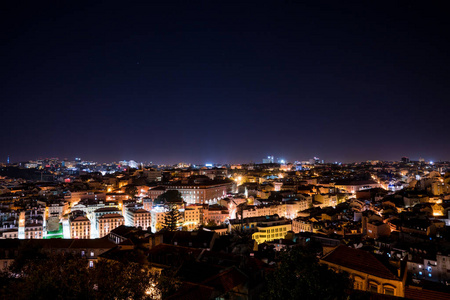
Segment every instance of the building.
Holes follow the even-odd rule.
[[[345,191],[347,193],[356,193],[357,191],[375,188],[381,187],[379,186],[381,185],[376,182],[371,180],[366,180],[368,181],[348,181],[338,182],[335,184],[335,188]]]
[[[366,223],[366,229],[367,237],[370,238],[377,239],[382,236],[389,236],[391,231],[389,224],[385,223],[381,222],[383,221],[373,220],[375,221],[370,221]]]
[[[339,245],[332,251],[320,259],[320,263],[324,264],[337,272],[347,272],[354,283],[354,289],[393,296],[404,297],[404,293],[406,277],[406,271],[398,269],[394,272],[385,264],[384,264],[372,254],[363,250],[355,249],[343,245]]]
[[[287,233],[287,232],[291,230],[291,220],[287,219],[281,218],[277,215],[271,215],[273,216],[258,217],[250,218],[242,220],[244,222],[237,222],[234,220],[230,220],[230,226],[234,227],[238,226],[242,226],[242,230],[249,230],[254,231],[252,238],[259,244],[277,239],[284,239]]]
[[[143,230],[147,230],[151,225],[151,213],[148,211],[142,208],[138,207],[134,207],[128,208],[127,206],[125,214],[125,225],[128,226],[141,227]]]
[[[152,188],[148,190],[147,194],[149,199],[154,200],[164,193],[166,190],[166,188],[162,186],[159,186]]]
[[[74,216],[69,219],[70,235],[71,239],[90,239],[91,235],[90,230],[91,232],[91,223],[90,221],[87,217],[83,216]]]
[[[232,190],[233,182],[228,180],[211,180],[207,178],[188,179],[166,186],[167,190],[177,190],[180,192],[183,199],[187,204],[216,204],[222,199],[227,198],[228,192]],[[153,190],[150,190],[149,193],[150,194]]]
[[[268,157],[263,159],[263,164],[273,164],[274,162],[274,157],[269,155]]]
[[[42,239],[43,237],[43,225],[35,222],[31,223],[26,223],[24,229],[24,239]]]
[[[158,206],[156,207],[155,207],[150,211],[151,215],[151,228],[152,232],[156,232],[162,229],[163,227],[165,216],[167,211],[169,211],[164,207]]]
[[[292,221],[292,230],[294,233],[307,232],[316,233],[325,226],[325,222],[319,221],[314,218],[300,217],[297,218],[293,220]]]
[[[18,233],[18,229],[16,226],[15,228],[11,228],[0,231],[0,239],[18,239],[19,234]]]
[[[204,209],[203,214],[203,222],[204,224],[215,223],[216,225],[220,225],[224,223],[228,218],[229,220],[229,212],[227,208],[226,207],[218,206],[210,206],[206,209]]]
[[[59,218],[57,219],[61,219],[62,216],[68,212],[69,207],[68,202],[61,202],[57,203],[54,203],[48,204],[47,208],[48,210],[48,216],[55,216]]]
[[[121,215],[116,213],[113,213],[109,214],[105,214],[101,216],[97,219],[97,222],[98,234],[100,238],[105,236],[109,234],[110,231],[118,227],[119,226],[124,225],[124,217]]]
[[[337,195],[333,194],[318,194],[314,196],[314,201],[315,201],[321,204],[317,205],[321,207],[326,207],[333,206],[333,207],[337,205]]]
[[[255,232],[251,237],[259,244],[263,243],[267,241],[272,241],[278,239],[285,239],[287,232],[291,230],[291,220],[279,220],[277,221],[272,221],[262,222],[257,224],[257,228],[258,232]]]
[[[184,226],[189,230],[193,230],[197,228],[198,226],[202,224],[203,218],[203,206],[199,205],[190,205],[184,209],[184,221],[183,226]]]
[[[114,193],[110,192],[112,193],[106,193],[106,201],[109,202],[114,201],[118,201],[120,203],[124,201],[129,199],[129,198],[128,194],[122,193]]]

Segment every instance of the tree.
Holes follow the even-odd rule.
[[[161,299],[161,293],[158,287],[158,277],[150,272],[148,265],[138,261],[134,262],[135,256],[140,254],[133,255],[133,261],[127,260],[123,262],[100,259],[93,268],[88,268],[88,259],[69,253],[53,254],[34,247],[35,255],[24,247],[11,268],[6,272],[0,273],[0,293],[4,299]]]
[[[214,219],[210,219],[209,221],[208,219],[208,222],[206,226],[211,227],[213,227],[218,226]]]
[[[176,230],[178,226],[178,222],[181,218],[181,215],[176,205],[168,205],[168,212],[165,213],[164,220],[163,229],[170,231],[174,231]]]
[[[252,236],[252,232],[246,231],[244,231],[241,227],[237,227],[231,231],[231,241],[232,253],[239,254],[245,256],[249,255],[250,253],[253,249],[255,241],[253,240]]]
[[[176,190],[169,190],[157,197],[158,202],[159,201],[165,203],[181,203],[184,201],[180,192]]]
[[[80,257],[69,254],[48,254],[41,251],[39,255],[33,258],[26,254],[16,261],[13,266],[7,274],[8,278],[5,299],[87,299],[92,298],[93,288],[93,284],[91,281],[90,271],[87,264],[87,260]]]
[[[276,269],[270,274],[266,278],[265,290],[263,294],[263,299],[303,299],[310,300],[323,299],[336,300],[349,298],[347,294],[351,287],[351,282],[347,274],[334,272],[325,265],[319,264],[313,252],[303,248],[294,248],[281,253],[281,260]]]
[[[151,273],[148,267],[138,263],[132,262],[121,262],[109,260],[99,260],[92,271],[92,282],[95,282],[95,292],[94,294],[96,299],[153,299],[160,298],[159,292],[155,287],[157,283],[157,277]]]
[[[132,185],[127,185],[125,189],[125,193],[131,198],[134,198],[136,195],[138,191],[137,190],[136,186]]]

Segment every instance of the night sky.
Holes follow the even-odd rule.
[[[442,4],[405,1],[329,1],[245,2],[219,1],[135,4],[124,1],[85,2],[70,1],[14,3],[7,7],[1,4],[0,87],[0,161],[5,162],[8,154],[13,162],[44,157],[75,158],[105,162],[131,159],[159,163],[228,163],[259,162],[269,154],[289,160],[304,160],[317,156],[327,161],[398,160],[403,156],[436,160],[450,160],[450,129],[448,124],[450,104],[450,67],[449,10]]]

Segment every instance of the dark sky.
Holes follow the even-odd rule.
[[[137,3],[126,1],[92,1],[20,2],[1,7],[0,82],[0,161],[5,161],[8,154],[16,161],[45,157],[72,158],[78,155],[87,160],[114,161],[129,159],[161,163],[190,162],[194,163],[259,162],[269,154],[292,161],[318,156],[328,161],[359,161],[371,159],[398,160],[405,155],[415,159],[450,160],[450,132],[448,124],[450,104],[450,66],[449,11],[444,5],[422,1],[359,1],[287,1],[242,3],[228,1]]]

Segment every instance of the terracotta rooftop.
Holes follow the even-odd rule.
[[[70,220],[71,222],[84,221],[89,221],[89,219],[87,217],[83,216],[79,216],[77,217],[76,217]]]
[[[355,249],[343,245],[339,245],[337,248],[322,258],[322,262],[323,261],[349,268],[354,270],[363,272],[368,274],[382,278],[391,279],[398,279],[398,277],[393,273],[381,262],[372,254],[363,250]]]
[[[446,300],[450,299],[450,294],[445,292],[435,291],[419,288],[409,287],[409,286],[405,288],[405,297],[409,299],[426,300]]]
[[[108,214],[102,215],[99,219],[117,218],[123,218],[123,216],[119,214],[115,213],[111,213],[113,214]]]

